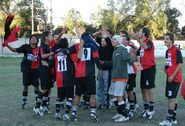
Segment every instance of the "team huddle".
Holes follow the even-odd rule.
[[[77,112],[79,105],[83,104],[85,106],[90,109],[90,116],[94,121],[98,121],[98,117],[96,113],[96,108],[102,109],[106,108],[109,109],[114,103],[116,110],[116,114],[111,118],[116,122],[123,122],[128,120],[133,117],[138,108],[137,99],[137,95],[134,89],[136,86],[136,73],[141,71],[140,85],[143,102],[143,111],[140,117],[145,118],[152,119],[155,112],[155,101],[154,94],[156,70],[156,66],[154,52],[155,47],[150,37],[151,34],[149,28],[143,27],[137,34],[128,32],[123,30],[118,34],[114,34],[106,28],[103,28],[99,31],[93,34],[86,31],[80,35],[79,43],[69,46],[68,40],[61,37],[69,29],[64,29],[55,40],[50,31],[44,31],[41,37],[41,45],[38,46],[39,39],[37,35],[30,35],[29,44],[25,44],[17,48],[12,47],[8,42],[5,46],[11,50],[11,51],[24,54],[21,64],[21,69],[23,81],[22,104],[22,109],[25,109],[27,103],[28,87],[32,84],[35,88],[35,106],[32,110],[39,116],[44,116],[44,114],[49,112],[50,98],[51,90],[56,82],[57,92],[55,119],[62,119],[65,121],[76,121],[78,116]],[[176,99],[181,81],[182,81],[182,67],[183,61],[181,51],[174,43],[174,36],[171,32],[164,35],[164,44],[168,48],[165,55],[166,63],[163,69],[167,76],[166,83],[166,91],[165,95],[168,100],[168,110],[166,119],[158,124],[170,126],[177,123],[176,115],[177,105]],[[140,47],[135,46],[133,42],[131,42],[131,38],[136,39]],[[61,117],[61,108],[65,110]],[[99,81],[96,88],[96,78]],[[98,70],[98,74],[96,76],[96,66]],[[83,96],[83,100],[81,100],[81,96]]]

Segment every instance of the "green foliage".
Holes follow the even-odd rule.
[[[178,27],[179,23],[179,20],[178,22],[177,18],[182,15],[180,11],[175,8],[169,8],[165,10],[165,14],[166,14],[168,19],[167,22],[167,27],[168,31],[169,31],[175,34],[177,38],[180,34],[180,28]]]
[[[74,34],[75,19],[77,22],[77,24],[80,29],[83,29],[85,24],[80,18],[81,18],[80,12],[76,10],[73,8],[69,10],[67,14],[67,15],[64,16],[63,21],[64,27],[70,28],[69,29],[68,33],[70,34]]]
[[[113,31],[118,33],[121,29],[124,29],[129,31],[137,31],[141,28],[145,26],[150,28],[152,31],[153,35],[157,38],[161,38],[169,30],[175,33],[179,30],[178,25],[177,18],[180,14],[178,10],[176,9],[171,12],[171,13],[167,14],[166,12],[167,10],[171,10],[170,5],[170,0],[108,0],[107,5],[108,6],[106,9],[99,7],[98,11],[94,14],[91,16],[95,18],[91,18],[97,22],[94,24],[101,26],[105,26],[112,30]],[[176,25],[168,27],[169,24],[174,24]],[[170,15],[175,15],[175,16],[171,18]],[[173,28],[173,31],[169,29]]]

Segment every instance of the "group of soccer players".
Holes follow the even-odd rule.
[[[100,109],[109,104],[110,102],[115,104],[116,110],[116,115],[111,118],[116,122],[121,122],[129,120],[134,114],[138,107],[136,98],[136,94],[133,89],[136,85],[136,72],[141,71],[140,87],[142,94],[144,109],[142,113],[142,117],[151,120],[155,112],[154,105],[155,102],[154,95],[156,67],[154,52],[154,45],[150,37],[150,30],[144,26],[139,32],[139,34],[129,33],[123,30],[117,35],[112,35],[110,31],[103,27],[99,32],[92,34],[85,32],[80,35],[80,42],[69,47],[68,39],[60,37],[68,30],[64,29],[55,40],[49,31],[43,32],[41,39],[41,47],[38,46],[39,38],[35,35],[31,35],[29,44],[25,44],[18,48],[14,48],[8,44],[6,45],[11,51],[24,54],[21,64],[21,69],[23,80],[23,84],[24,88],[22,94],[23,98],[22,109],[24,109],[27,102],[28,90],[28,86],[33,85],[35,88],[35,100],[36,104],[33,109],[36,114],[43,117],[44,112],[49,112],[49,106],[51,90],[56,80],[57,94],[55,119],[62,119],[66,121],[72,120],[73,121],[77,120],[77,109],[80,104],[81,96],[84,95],[89,98],[85,100],[89,102],[90,110],[90,116],[93,120],[98,121],[98,118],[96,112],[96,79],[95,64],[99,70],[98,79],[98,93],[97,97]],[[166,96],[168,99],[168,110],[167,119],[159,123],[159,125],[168,125],[177,124],[176,116],[177,104],[176,98],[178,93],[179,86],[182,79],[182,55],[179,48],[174,45],[174,36],[170,33],[164,34],[164,43],[168,49],[166,52],[166,63],[163,70],[167,74],[166,87]],[[139,48],[137,47],[130,41],[131,37],[137,40],[140,46]],[[98,45],[97,34],[101,33],[101,38]],[[60,110],[62,108],[66,110],[61,118]],[[137,56],[141,57],[139,64]]]

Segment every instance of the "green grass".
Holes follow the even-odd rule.
[[[115,109],[107,110],[97,110],[98,116],[100,120],[98,124],[91,121],[89,117],[89,110],[83,110],[79,107],[79,114],[77,122],[72,122],[66,123],[62,121],[57,121],[53,118],[55,111],[56,89],[56,87],[53,88],[52,93],[50,109],[52,113],[48,114],[43,117],[36,117],[33,111],[34,101],[34,93],[33,87],[30,87],[28,100],[28,104],[25,110],[21,110],[22,90],[22,75],[20,71],[20,66],[21,58],[6,58],[0,57],[0,126],[58,126],[64,125],[75,126],[88,126],[86,125],[93,126],[97,125],[106,126],[119,126],[123,125],[128,126],[157,126],[159,122],[165,118],[167,110],[167,100],[164,96],[165,87],[165,83],[166,77],[162,70],[162,66],[164,63],[164,58],[159,58],[155,61],[157,61],[156,89],[155,90],[156,103],[155,107],[156,113],[155,117],[150,121],[144,119],[138,118],[142,111],[142,104],[141,93],[139,87],[139,81],[140,75],[138,73],[137,80],[137,86],[136,91],[138,99],[138,102],[140,106],[138,113],[136,113],[135,117],[131,118],[130,121],[123,123],[115,123],[110,119],[115,113]],[[178,100],[179,104],[177,114],[178,126],[184,126],[185,122],[184,117],[185,108],[184,110],[185,103],[179,95]],[[183,69],[185,70],[184,66]]]

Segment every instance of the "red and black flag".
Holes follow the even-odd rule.
[[[16,28],[14,28],[11,32],[10,27],[10,26],[14,18],[14,15],[8,15],[8,17],[6,19],[4,29],[5,34],[4,37],[4,41],[2,45],[4,47],[9,43],[17,40],[17,33],[21,30],[20,26],[16,26]]]

